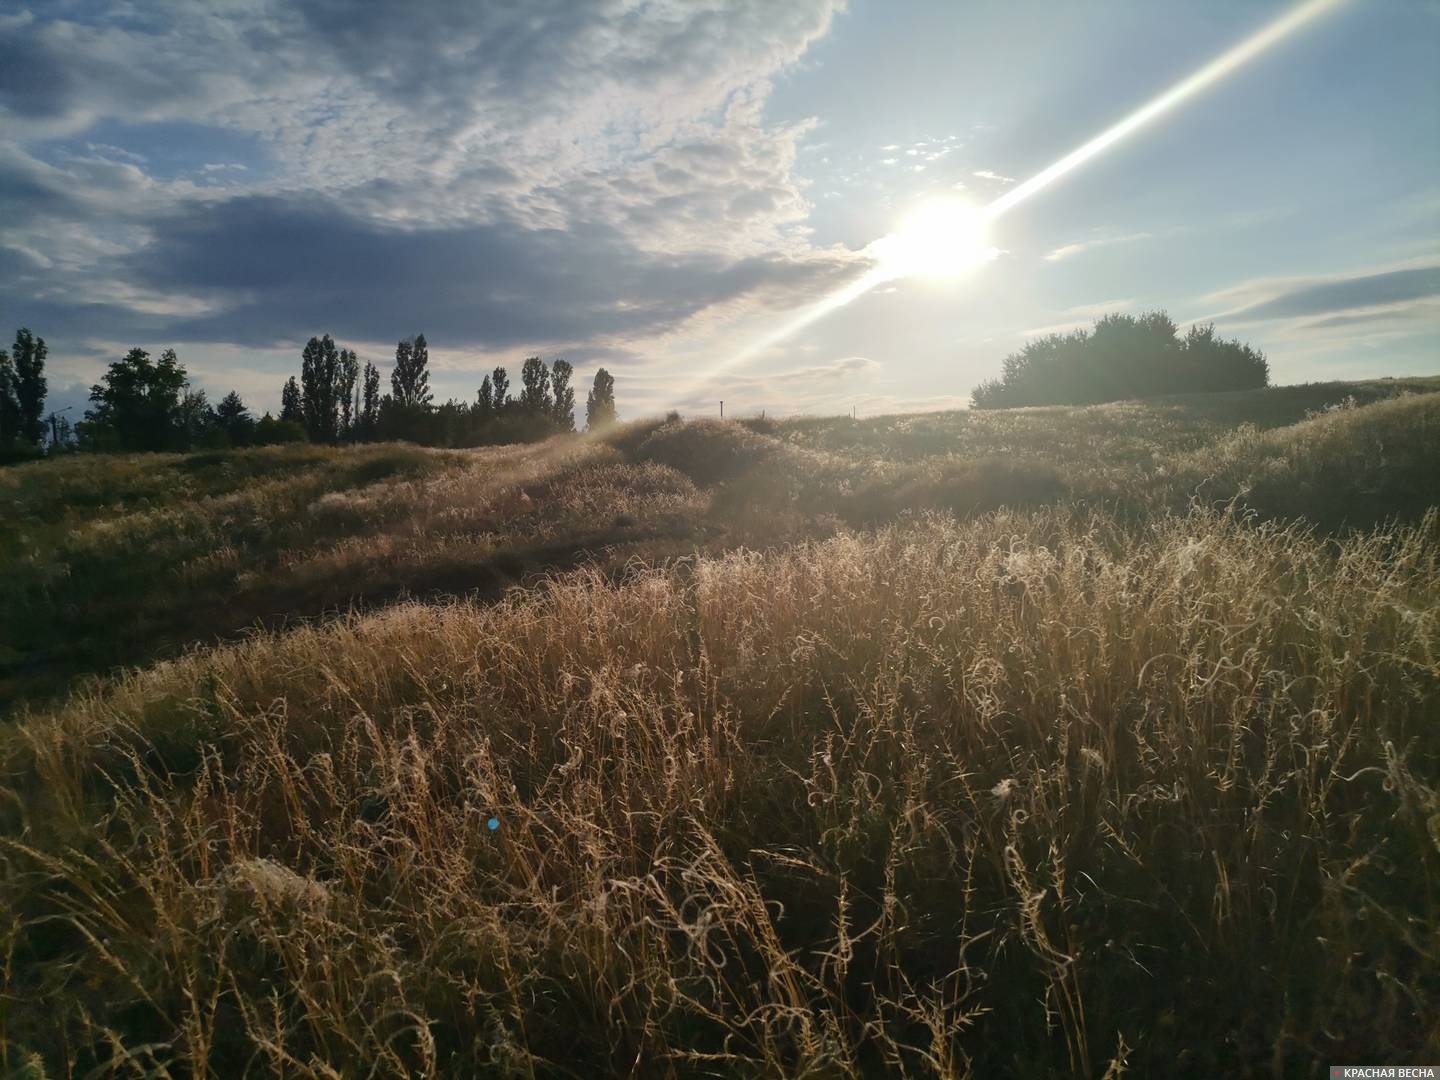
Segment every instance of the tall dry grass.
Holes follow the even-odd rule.
[[[1126,528],[1104,517],[1057,509],[926,521],[777,551],[685,560],[615,583],[593,572],[568,575],[494,605],[409,606],[185,657],[84,696],[5,735],[0,803],[0,1064],[62,1074],[708,1076],[1303,1074],[1330,1060],[1417,1060],[1440,1052],[1440,728],[1440,518],[1330,540],[1203,510]]]
[[[63,692],[76,676],[172,654],[193,641],[214,642],[256,625],[327,615],[355,604],[375,605],[405,594],[493,592],[529,572],[575,561],[580,551],[688,530],[706,505],[687,478],[655,464],[627,462],[618,452],[591,439],[556,439],[543,443],[456,452],[387,444],[358,447],[285,446],[192,455],[77,455],[0,472],[0,707]]]
[[[1394,517],[1411,522],[1440,501],[1440,394],[1417,394],[1276,426],[1312,404],[1351,403],[1435,383],[1430,379],[1282,389],[1104,406],[779,421],[641,421],[595,438],[557,438],[541,444],[445,452],[395,444],[350,447],[289,446],[184,455],[77,455],[0,470],[0,711],[60,696],[80,677],[171,655],[192,643],[229,639],[247,629],[382,605],[404,596],[492,594],[537,572],[591,562],[619,574],[630,561],[815,539],[936,509],[964,515],[1070,502],[1136,518],[1185,508],[1193,500],[1238,503],[1273,518],[1303,517],[1326,528],[1363,527]],[[1240,417],[1255,418],[1270,428],[1237,427]]]

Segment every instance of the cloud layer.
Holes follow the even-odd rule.
[[[46,328],[54,340],[167,340],[277,345],[329,328],[351,340],[385,342],[422,328],[438,343],[480,349],[560,347],[579,342],[622,351],[628,341],[673,329],[714,306],[787,306],[812,298],[863,271],[864,260],[842,249],[816,250],[804,226],[809,204],[793,164],[806,125],[774,126],[762,118],[770,83],[826,32],[841,0],[527,2],[521,5],[385,0],[227,0],[207,5],[161,0],[141,6],[79,3],[0,16],[0,273],[0,311]]]

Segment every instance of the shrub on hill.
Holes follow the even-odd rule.
[[[733,421],[704,420],[688,421],[675,420],[666,422],[653,430],[635,449],[638,457],[672,467],[699,484],[711,484],[733,479],[749,471],[781,450],[779,442],[773,438],[755,433]]]
[[[1240,342],[1217,337],[1213,326],[1193,326],[1183,339],[1168,314],[1158,310],[1138,317],[1116,313],[1099,319],[1091,331],[1078,330],[1034,339],[1004,360],[1001,378],[980,383],[971,396],[976,409],[1045,405],[1084,405],[1159,394],[1252,389],[1268,385],[1268,365],[1263,354]]]

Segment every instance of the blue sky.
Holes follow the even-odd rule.
[[[56,403],[69,403],[129,346],[175,347],[199,383],[216,395],[235,387],[258,407],[273,408],[306,336],[327,331],[385,367],[399,337],[426,332],[440,396],[471,397],[484,371],[535,353],[572,359],[584,380],[601,363],[615,373],[622,412],[710,411],[841,412],[953,407],[1032,334],[1086,324],[1104,311],[1164,308],[1181,321],[1204,319],[1267,350],[1278,382],[1440,371],[1440,3],[1342,1],[1213,85],[989,223],[993,258],[962,276],[893,279],[764,349],[754,343],[874,269],[875,247],[916,206],[941,197],[982,207],[1290,10],[1286,3],[790,2],[401,3],[334,0],[99,3],[57,0],[0,13],[0,324],[30,325],[49,340]]]

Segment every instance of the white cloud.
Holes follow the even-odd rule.
[[[1056,248],[1046,253],[1043,257],[1046,261],[1060,261],[1094,248],[1132,243],[1152,238],[1155,234],[1148,232],[1138,232],[1119,236],[1101,237],[1070,243]]]
[[[1071,307],[1061,313],[1065,318],[1049,325],[1030,328],[1020,331],[1018,336],[1025,338],[1041,337],[1056,333],[1066,333],[1073,330],[1087,328],[1097,319],[1112,312],[1124,312],[1130,310],[1137,302],[1132,298],[1099,301]]]
[[[0,307],[33,310],[71,328],[75,342],[109,319],[117,334],[235,333],[242,311],[267,303],[279,326],[329,322],[332,328],[412,320],[427,309],[486,348],[484,320],[461,317],[441,258],[477,271],[449,237],[474,237],[503,264],[484,270],[487,293],[472,300],[476,310],[556,316],[550,345],[595,341],[605,347],[684,324],[710,307],[771,309],[831,288],[865,261],[841,249],[815,250],[806,227],[809,197],[794,165],[807,124],[776,125],[763,118],[771,80],[799,60],[844,0],[653,0],[645,5],[534,0],[523,5],[385,5],[337,0],[226,0],[210,5],[154,0],[139,18],[120,10],[75,20],[69,10],[0,19],[0,50],[16,64],[0,95],[0,243],[20,254],[0,290]],[[129,127],[166,120],[224,133],[226,149],[184,178],[162,179],[137,149],[95,142],[84,155],[40,160],[40,141],[82,133],[112,116]],[[278,229],[304,227],[316,273],[304,302],[278,283],[292,272],[253,257],[189,261],[190,276],[146,258],[157,246],[190,260],[202,235],[215,251],[250,244],[239,228]],[[382,292],[336,292],[382,251],[418,264]],[[542,337],[506,315],[497,341]],[[560,262],[541,271],[527,263],[563,251]],[[394,238],[401,232],[415,236],[413,255]],[[276,233],[281,247],[302,241]],[[228,147],[250,144],[253,158]]]

